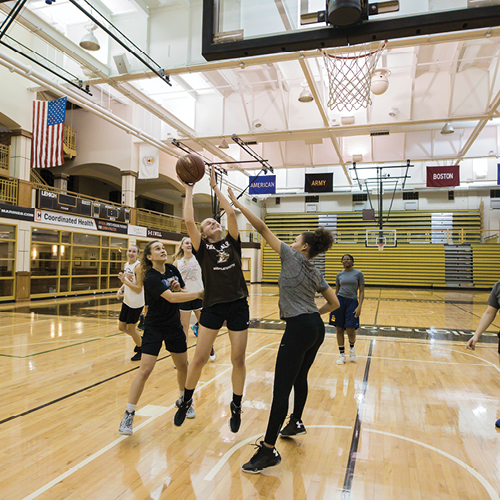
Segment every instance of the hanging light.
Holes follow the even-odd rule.
[[[306,103],[311,102],[315,99],[314,98],[309,88],[304,88],[301,93],[298,99],[299,102]]]
[[[444,135],[451,134],[455,133],[454,132],[454,130],[450,122],[447,122],[443,127],[440,133]]]
[[[99,43],[93,32],[98,26],[94,25],[88,29],[88,31],[83,37],[79,44],[83,49],[90,51],[97,51],[101,48]]]
[[[229,147],[225,139],[226,138],[222,138],[221,142],[218,147],[218,148],[223,149],[229,149]]]

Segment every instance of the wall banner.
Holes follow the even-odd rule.
[[[249,195],[264,194],[276,194],[276,175],[260,175],[250,183],[249,188]]]
[[[35,209],[35,222],[40,222],[50,224],[73,227],[75,228],[97,230],[95,220],[83,217],[76,216],[69,214],[63,214]]]
[[[333,173],[323,173],[321,174],[305,174],[305,185],[304,189],[306,193],[316,193],[333,192]]]
[[[460,173],[459,166],[458,165],[454,166],[449,166],[427,167],[427,187],[452,187],[460,185]]]
[[[127,234],[128,226],[127,224],[119,223],[110,221],[102,220],[96,220],[97,229],[101,231],[111,232],[121,234]]]
[[[34,214],[35,210],[31,208],[19,207],[19,206],[3,204],[0,203],[0,217],[12,219],[31,221],[35,220],[34,219]]]

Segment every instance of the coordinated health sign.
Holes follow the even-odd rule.
[[[264,175],[258,177],[251,182],[249,186],[249,194],[276,194],[276,175]]]
[[[455,166],[449,166],[427,167],[427,187],[452,187],[460,185],[460,180],[459,165]]]

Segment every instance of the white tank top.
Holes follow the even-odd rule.
[[[198,262],[193,255],[190,259],[183,258],[176,261],[177,267],[185,283],[188,292],[197,292],[203,289],[204,287],[202,279],[202,275],[201,268]]]
[[[124,298],[123,302],[129,307],[135,309],[143,307],[145,304],[144,293],[143,289],[138,293],[134,291],[126,285],[124,285]],[[136,262],[132,264],[126,263],[124,269],[124,274],[126,278],[132,283],[137,285],[137,281],[135,273],[136,267],[140,265],[140,261],[136,261]]]

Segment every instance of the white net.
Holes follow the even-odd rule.
[[[374,49],[368,44],[347,48],[336,48],[331,54],[322,49],[323,56],[329,79],[329,95],[328,106],[332,111],[335,107],[340,111],[344,109],[348,111],[357,110],[371,104],[370,89],[372,76],[387,41],[380,43],[379,47]]]

